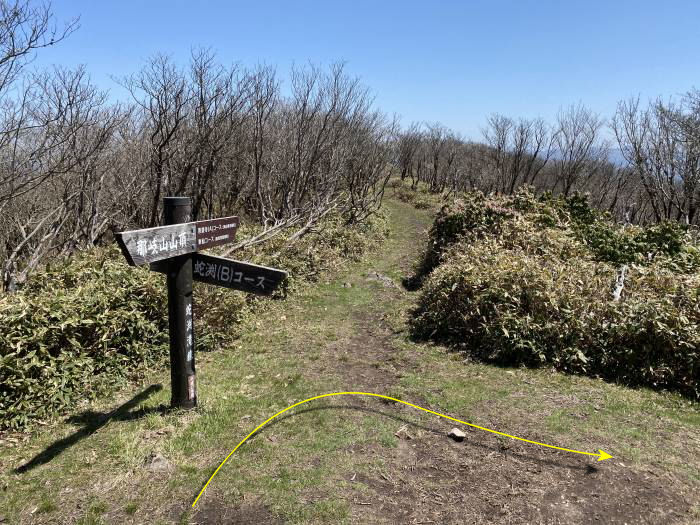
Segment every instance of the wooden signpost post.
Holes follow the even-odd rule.
[[[239,223],[238,216],[191,222],[191,200],[187,197],[165,197],[164,202],[165,226],[121,232],[116,235],[118,243],[129,264],[133,266],[149,264],[151,270],[166,274],[168,298],[171,378],[172,391],[171,407],[194,408],[197,403],[195,364],[195,342],[192,309],[192,280],[262,295],[269,295],[286,279],[287,273],[281,270],[199,253],[197,251],[233,242]]]

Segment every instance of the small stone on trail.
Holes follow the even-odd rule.
[[[406,426],[404,424],[395,434],[395,436],[400,439],[403,439],[410,440],[414,439],[413,435],[409,433]]]
[[[153,472],[162,472],[169,471],[173,468],[171,464],[163,455],[156,453],[151,453],[146,460],[146,468]]]
[[[349,282],[344,282],[342,286],[345,288],[351,288],[352,286],[353,285]]]
[[[449,437],[456,441],[460,442],[464,440],[466,436],[466,434],[461,430],[457,428],[454,428],[449,431],[448,436]]]

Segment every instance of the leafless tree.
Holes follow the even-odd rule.
[[[700,169],[700,150],[697,139],[698,115],[693,112],[692,95],[680,104],[658,100],[651,102],[646,109],[641,107],[638,98],[620,102],[613,123],[613,128],[622,154],[639,178],[648,198],[655,220],[682,220],[687,223],[693,223],[697,216]]]
[[[374,108],[372,97],[359,80],[347,75],[341,63],[326,69],[314,66],[293,69],[290,96],[282,96],[274,68],[261,66],[251,70],[221,66],[211,50],[193,50],[189,68],[177,67],[171,59],[160,54],[149,60],[139,72],[120,81],[132,96],[130,104],[115,104],[93,86],[83,68],[73,71],[59,69],[22,78],[25,82],[14,96],[0,100],[0,167],[0,262],[4,289],[14,289],[49,256],[61,256],[101,241],[110,230],[158,225],[162,196],[170,194],[191,195],[194,217],[219,213],[236,213],[262,225],[260,234],[232,248],[263,242],[283,233],[290,244],[312,231],[327,213],[338,212],[350,223],[364,220],[378,208],[388,176],[395,125]],[[48,18],[31,35],[26,50],[42,46]],[[14,65],[4,76],[8,79],[23,63],[17,50]],[[66,36],[73,26],[55,38]]]
[[[412,123],[407,130],[398,134],[397,143],[397,159],[400,171],[401,180],[403,180],[408,176],[414,179],[413,171],[415,167],[416,157],[422,141],[423,135],[419,123]]]
[[[494,114],[487,118],[487,125],[482,131],[485,139],[490,148],[489,152],[491,157],[493,174],[496,180],[497,185],[500,191],[507,185],[506,178],[507,164],[509,144],[509,138],[514,124],[512,119],[499,114]]]
[[[557,118],[557,129],[553,139],[556,148],[554,162],[557,172],[557,181],[561,186],[562,192],[565,196],[569,196],[572,190],[578,185],[585,182],[597,172],[603,162],[607,160],[608,145],[601,137],[601,131],[605,121],[596,114],[579,103],[561,111]]]
[[[679,209],[681,220],[687,224],[693,224],[698,217],[698,206],[700,202],[700,90],[694,89],[687,93],[677,105],[670,104],[666,106],[659,104],[658,111],[664,114],[669,119],[674,135],[678,137],[682,145],[679,156],[676,160],[680,165],[680,182],[682,197]]]
[[[180,179],[184,176],[175,169],[174,163],[176,152],[175,140],[176,134],[187,118],[191,93],[188,89],[185,76],[166,55],[158,55],[150,59],[141,71],[123,80],[122,84],[130,93],[140,111],[134,113],[134,117],[143,119],[149,132],[150,154],[148,168],[148,178],[150,186],[151,202],[147,224],[154,227],[159,221],[160,203],[163,195],[167,194],[174,188],[182,186]]]
[[[104,111],[105,95],[90,84],[83,69],[72,71],[57,69],[33,77],[31,93],[23,100],[26,122],[35,125],[22,127],[23,133],[15,133],[10,148],[5,149],[5,160],[10,164],[5,171],[13,176],[11,198],[7,199],[2,228],[5,238],[3,269],[3,284],[6,289],[13,289],[17,283],[21,283],[48,253],[68,252],[84,241],[93,242],[107,224],[98,220],[99,188],[104,179],[104,168],[99,158],[106,146],[118,119],[118,108]]]
[[[36,4],[28,0],[18,0],[12,1],[0,0],[0,98],[4,98],[7,91],[21,75],[25,67],[33,58],[35,51],[58,43],[75,31],[78,27],[78,17],[65,23],[62,28],[58,27],[53,16],[50,3]]]
[[[263,179],[266,175],[265,168],[272,168],[270,157],[272,147],[271,142],[273,135],[270,128],[273,115],[280,102],[279,83],[274,69],[269,67],[259,67],[251,74],[250,91],[250,117],[248,147],[248,169],[252,176],[254,189],[251,195],[254,197],[252,208],[260,221],[265,221],[263,189]]]
[[[430,165],[430,170],[428,180],[429,188],[431,192],[435,192],[440,191],[441,183],[441,170],[444,166],[443,165],[446,161],[444,154],[450,135],[449,129],[438,123],[426,124],[426,144],[428,157]]]
[[[538,176],[551,158],[553,147],[553,138],[546,123],[541,119],[520,119],[516,121],[503,115],[493,114],[487,121],[487,125],[483,132],[484,137],[491,148],[489,152],[498,189],[505,193],[511,193],[521,184],[535,184]]]
[[[199,217],[206,200],[210,216],[214,211],[216,200],[213,195],[214,179],[222,176],[221,167],[228,153],[229,146],[243,133],[244,122],[249,112],[249,104],[251,77],[239,71],[237,67],[226,68],[216,63],[214,53],[209,50],[200,50],[193,53],[190,69],[190,76],[188,88],[190,92],[188,99],[191,107],[187,112],[188,117],[184,131],[178,135],[178,160],[176,169],[179,175],[178,186],[173,190],[179,194],[191,194],[193,198],[193,218]]]

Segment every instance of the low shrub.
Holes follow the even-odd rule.
[[[427,274],[440,264],[441,258],[445,250],[462,238],[467,236],[472,242],[488,234],[496,234],[502,221],[512,214],[511,210],[486,205],[486,199],[482,193],[476,192],[467,195],[462,199],[457,199],[450,205],[443,206],[433,223],[430,231],[428,245],[421,270],[422,274]]]
[[[583,244],[592,257],[599,261],[619,265],[634,263],[644,265],[656,261],[663,265],[684,273],[693,273],[700,270],[700,252],[698,248],[697,233],[678,223],[668,221],[644,227],[630,225],[624,226],[613,222],[608,214],[591,208],[585,196],[578,194],[568,198],[554,197],[548,192],[536,198],[530,188],[525,186],[513,195],[506,197],[488,198],[479,192],[466,193],[441,209],[432,225],[421,271],[427,274],[440,263],[443,252],[459,240],[474,242],[486,236],[500,236],[503,222],[525,220],[544,232],[552,230],[564,230],[570,236]]]
[[[414,202],[418,196],[418,193],[414,190],[407,186],[402,184],[394,185],[394,193],[395,197],[402,201],[410,204]]]
[[[438,209],[445,198],[442,193],[431,193],[427,184],[419,181],[414,188],[411,181],[396,178],[391,180],[389,185],[393,190],[393,196],[405,203],[410,204],[417,209]]]
[[[413,204],[416,209],[429,209],[433,207],[433,203],[428,199],[424,198],[418,198],[414,200]]]
[[[167,304],[164,289],[157,275],[144,270],[130,268],[119,260],[117,250],[96,249],[56,264],[35,276],[20,293],[0,297],[0,401],[0,426],[17,429],[25,427],[33,420],[46,417],[59,409],[72,405],[79,398],[95,397],[136,370],[158,363],[168,352]]]
[[[414,336],[446,342],[478,358],[503,365],[552,366],[563,371],[604,377],[628,384],[674,389],[694,398],[700,396],[700,278],[695,261],[697,249],[684,228],[666,223],[646,228],[617,226],[592,209],[578,196],[571,200],[538,198],[523,191],[515,197],[487,199],[482,195],[469,195],[436,218],[428,251],[436,265],[424,283],[411,324]],[[614,301],[612,292],[622,263],[628,265],[621,300]]]

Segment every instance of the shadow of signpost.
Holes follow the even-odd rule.
[[[137,406],[153,394],[163,389],[162,385],[158,384],[149,387],[112,411],[105,413],[101,413],[88,410],[69,418],[71,423],[82,425],[80,429],[66,437],[56,441],[26,463],[14,469],[14,473],[24,473],[32,469],[49,462],[64,451],[85,438],[91,435],[111,421],[128,421],[138,419],[150,413],[167,411],[167,407],[161,406],[131,411]]]
[[[464,442],[464,446],[483,450],[483,451],[509,455],[525,461],[560,468],[584,471],[587,475],[598,471],[594,465],[577,463],[565,457],[561,457],[557,452],[550,457],[541,457],[534,449],[532,454],[504,449],[500,445],[482,442],[479,437],[479,432],[469,433]],[[402,416],[361,405],[344,404],[342,405],[326,405],[306,408],[282,415],[269,423],[252,435],[251,440],[254,436],[261,435],[276,425],[302,414],[325,410],[352,410],[377,415],[403,423],[408,426],[426,431],[434,435],[448,439],[445,430],[422,424]]]

